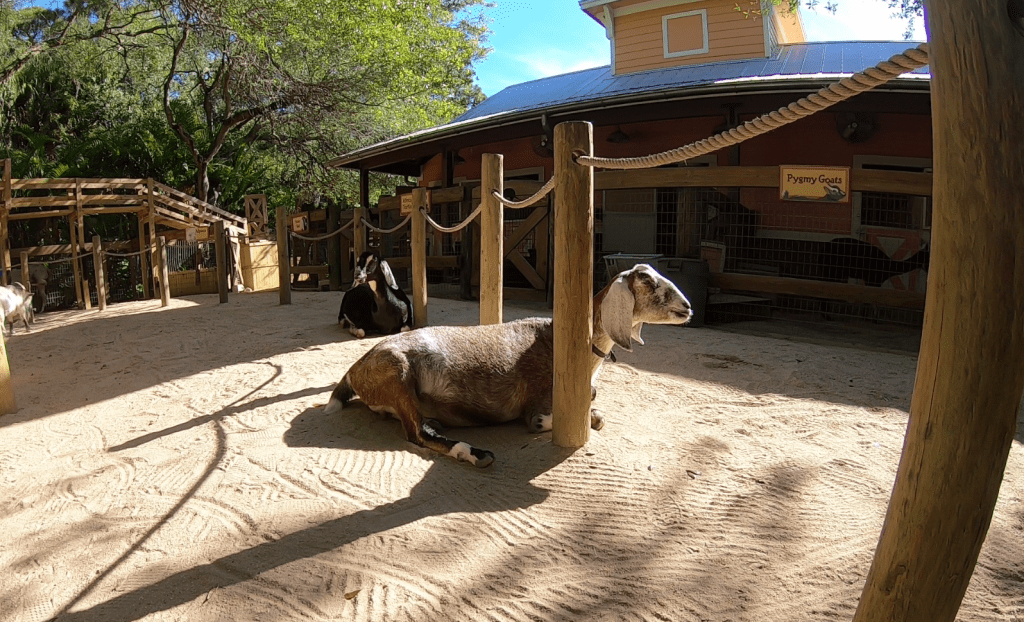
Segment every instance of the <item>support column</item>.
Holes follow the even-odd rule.
[[[413,211],[410,223],[411,229],[411,264],[412,268],[413,302],[415,329],[428,325],[427,308],[426,242],[426,220],[419,208],[427,206],[427,188],[416,188],[412,191],[413,197]]]
[[[590,427],[592,310],[593,284],[593,169],[575,163],[574,154],[590,155],[593,151],[593,133],[591,124],[586,122],[566,122],[555,126],[554,174],[557,180],[554,209],[555,223],[554,346],[553,443],[562,447],[580,447],[588,441]]]
[[[215,244],[216,266],[219,300],[221,304],[227,303],[229,299],[228,275],[227,246],[228,241],[225,234],[225,224],[223,220],[217,220],[214,225],[214,238]]]
[[[161,301],[161,307],[168,307],[170,299],[168,266],[166,246],[166,240],[164,236],[159,236],[157,239],[157,260],[158,278]]]
[[[290,273],[289,235],[286,220],[287,216],[283,207],[279,207],[275,209],[276,238],[278,254],[279,286],[279,304],[284,305],[291,304]]]
[[[934,166],[932,249],[922,339],[905,443],[882,531],[855,617],[855,622],[889,622],[913,620],[952,622],[957,614],[988,531],[1016,427],[1016,415],[1024,386],[1024,290],[1019,285],[1024,264],[1024,174],[1024,129],[1020,85],[1024,83],[1024,24],[1008,16],[1007,3],[982,0],[927,1],[930,48]]]
[[[148,269],[146,256],[145,237],[145,223],[142,211],[137,214],[138,225],[139,257],[139,275],[142,281],[143,295],[144,299],[150,299],[150,286],[148,276]]]
[[[158,272],[158,265],[156,241],[156,207],[153,181],[150,177],[147,181],[149,211],[148,216],[149,225],[148,244],[150,259],[150,265],[152,269],[152,273],[148,277],[149,281],[155,284],[159,277]],[[153,292],[154,297],[156,292]]]
[[[480,259],[481,265],[480,288],[480,324],[500,324],[503,320],[503,204],[492,195],[492,190],[502,194],[504,190],[503,179],[503,156],[499,154],[483,154],[481,164],[481,210],[480,215],[481,237]],[[468,228],[463,230],[467,238],[472,234]]]
[[[97,303],[99,311],[104,311],[106,307],[106,289],[104,263],[100,236],[95,234],[92,238],[93,250],[93,255],[97,296]]]

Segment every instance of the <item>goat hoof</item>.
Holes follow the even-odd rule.
[[[591,409],[591,422],[590,422],[592,430],[600,430],[604,427],[605,423],[603,415],[596,409]]]
[[[529,421],[527,426],[530,433],[538,433],[548,431],[550,431],[552,427],[552,414],[539,414],[532,417]]]

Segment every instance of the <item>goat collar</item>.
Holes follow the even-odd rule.
[[[597,345],[592,343],[592,350],[593,354],[603,359],[609,359],[613,362],[616,362],[616,358],[614,354],[610,348],[608,352],[602,352],[597,346]]]

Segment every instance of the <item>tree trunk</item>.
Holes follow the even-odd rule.
[[[990,524],[1015,427],[1015,418],[1024,385],[1024,288],[1016,286],[1024,280],[1024,211],[1020,208],[1024,189],[1024,100],[1024,39],[1008,16],[1006,3],[977,0],[951,0],[928,3],[934,151],[934,205],[932,254],[922,344],[904,449],[881,535],[854,622],[907,621],[954,621]]]

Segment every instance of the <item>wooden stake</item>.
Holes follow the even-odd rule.
[[[480,258],[481,267],[480,286],[480,324],[500,324],[503,320],[503,259],[504,255],[503,234],[503,204],[492,195],[492,191],[497,191],[500,195],[504,191],[503,168],[503,156],[499,154],[483,154],[481,164],[481,188],[480,196],[482,208],[480,214],[481,237]],[[470,237],[471,231],[465,230],[464,237]]]
[[[279,290],[280,304],[283,305],[291,304],[289,244],[289,235],[286,220],[287,216],[283,207],[279,207],[275,210],[277,247],[278,252]]]
[[[411,229],[411,253],[414,316],[416,329],[428,325],[427,308],[426,241],[426,220],[419,208],[428,206],[426,188],[414,188],[413,193],[413,211],[410,223]]]
[[[219,300],[221,304],[228,302],[228,278],[227,251],[226,247],[227,241],[225,234],[225,224],[223,220],[217,220],[214,227],[215,243],[216,267],[218,286]]]
[[[161,300],[161,307],[165,307],[169,306],[170,297],[169,284],[168,264],[166,246],[166,239],[163,235],[156,238],[157,244],[157,256],[158,278]]]
[[[148,270],[145,249],[145,222],[143,212],[137,213],[138,221],[138,228],[139,248],[140,254],[138,255],[139,261],[139,275],[142,281],[143,293],[143,299],[150,299],[150,288],[149,279],[147,278]]]
[[[95,234],[92,239],[93,247],[93,257],[95,270],[95,274],[97,297],[97,303],[99,311],[104,311],[106,308],[106,289],[104,265],[104,261],[100,236]]]
[[[156,240],[156,210],[153,180],[147,178],[148,202],[149,206],[148,219],[149,223],[148,238],[148,245],[150,257],[150,266],[152,269],[152,273],[146,276],[150,282],[155,284],[159,277],[158,270]],[[157,294],[153,292],[154,297]]]
[[[72,214],[68,219],[72,262],[73,275],[75,287],[76,300],[79,308],[84,309],[82,290],[82,274],[80,269],[79,254],[79,248],[77,240],[77,228],[74,217]]]
[[[955,619],[988,531],[1016,426],[1016,416],[1024,385],[1024,288],[1017,286],[1024,261],[1024,150],[1024,118],[1021,114],[1020,84],[1024,84],[1024,39],[1007,13],[1006,3],[976,0],[928,3],[934,156],[934,208],[931,257],[922,340],[907,433],[895,483],[874,559],[854,618],[855,622],[908,621],[950,622]]]
[[[30,274],[29,256],[27,251],[20,251],[21,275],[22,283],[29,291],[33,291]]]
[[[573,154],[591,154],[593,150],[592,124],[585,122],[564,122],[555,127],[554,175],[557,179],[555,190],[555,255],[554,348],[553,439],[555,445],[563,447],[580,447],[588,441],[590,427],[591,377],[593,238],[593,168],[577,165]]]
[[[17,409],[7,352],[2,330],[0,330],[0,415],[10,414],[15,412]]]

